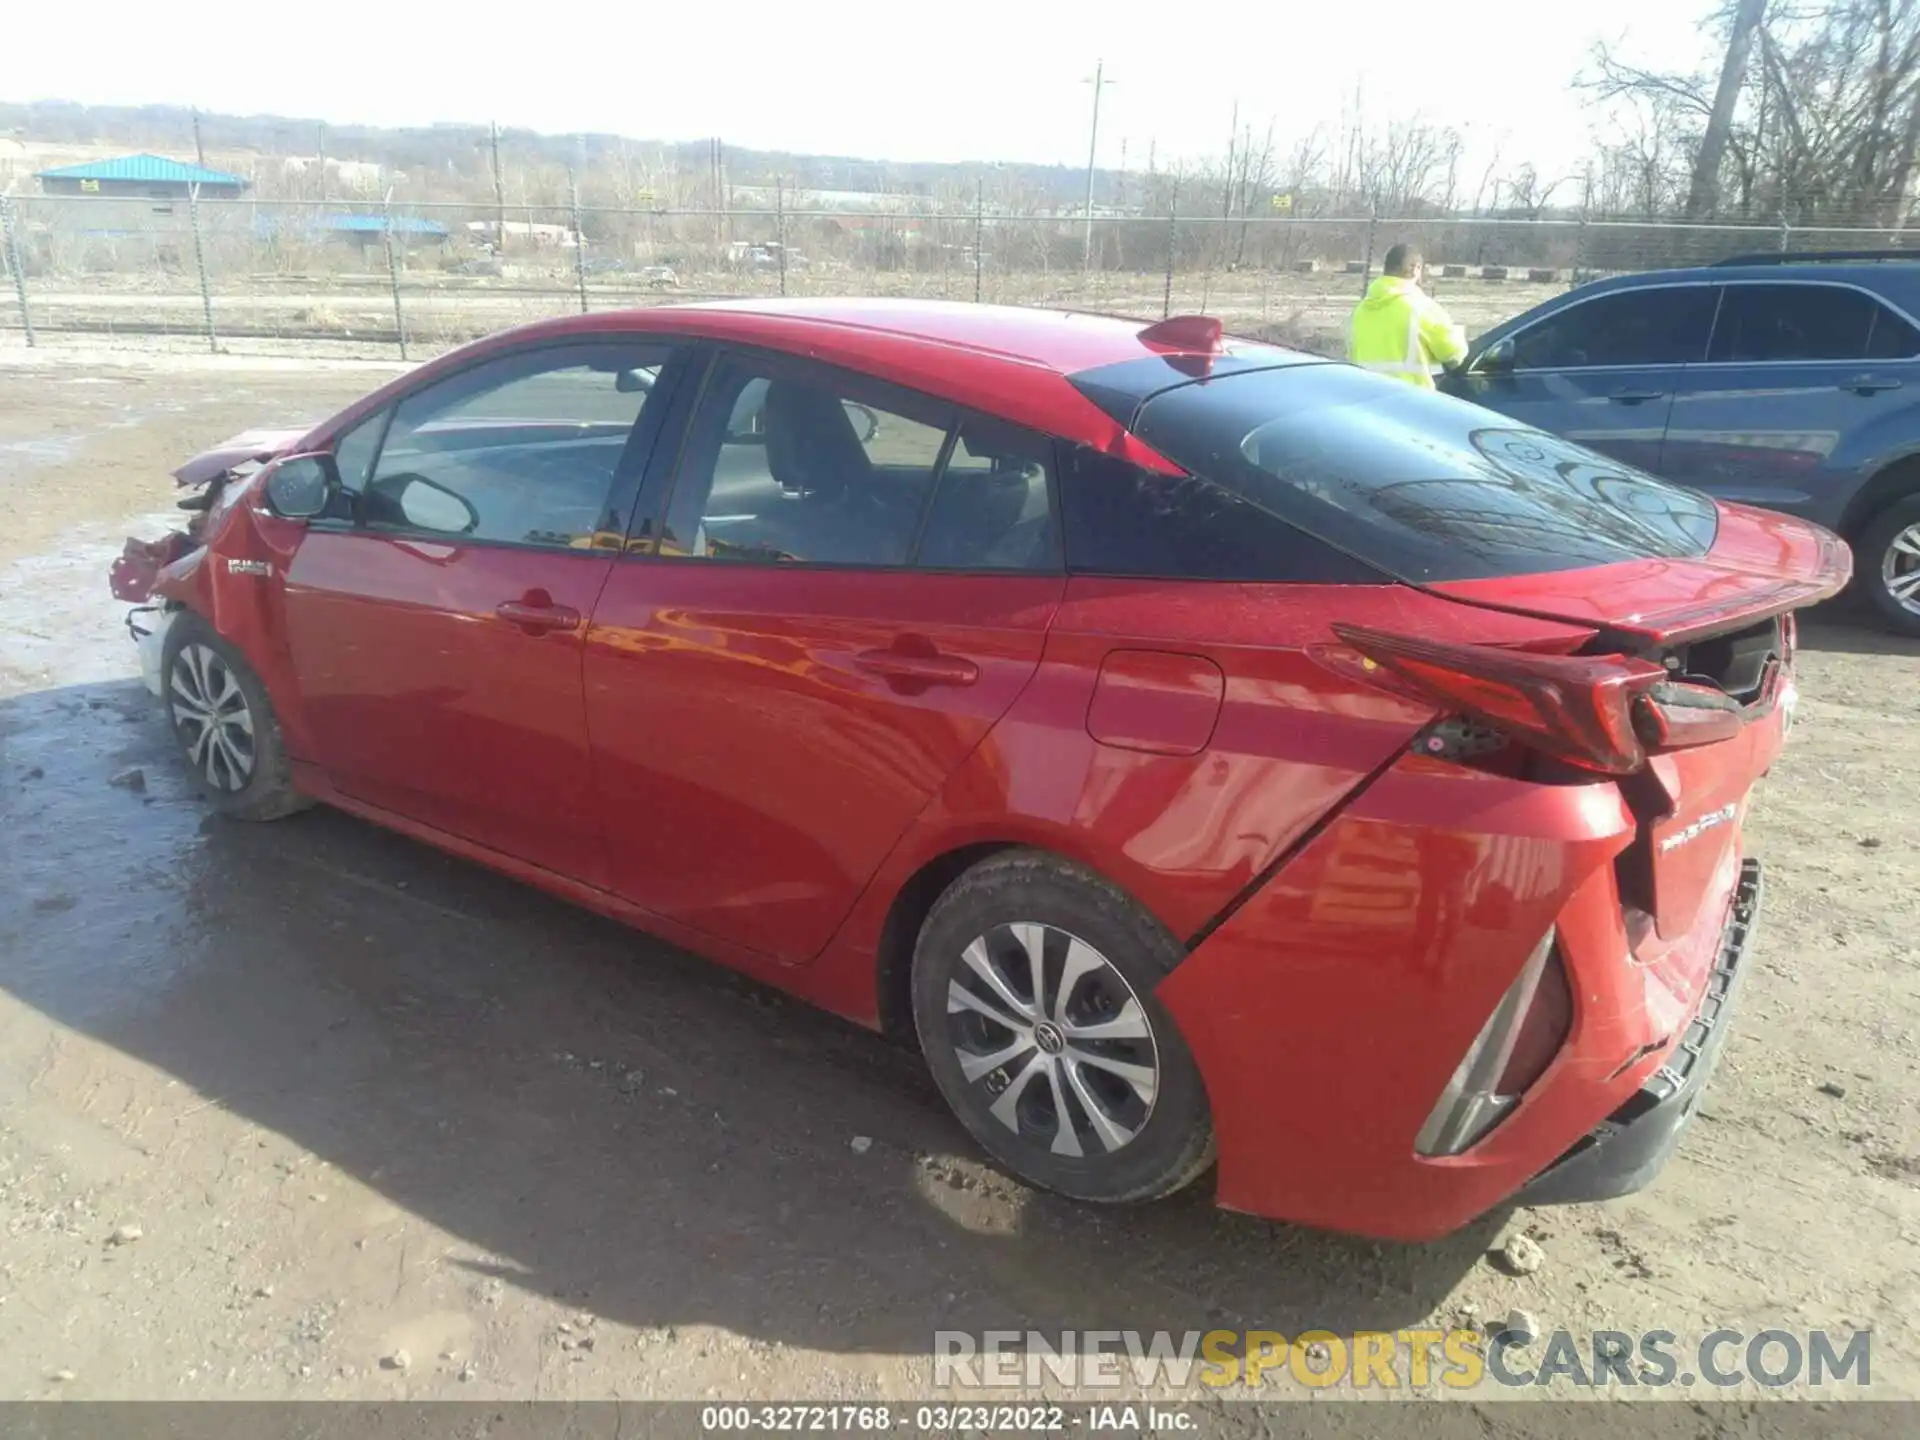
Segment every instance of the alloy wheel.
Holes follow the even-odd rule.
[[[253,715],[235,673],[223,657],[206,645],[191,642],[179,648],[170,675],[170,710],[190,761],[214,788],[234,792],[243,789],[253,772],[255,757]]]
[[[1881,580],[1884,588],[1904,610],[1920,615],[1920,524],[1914,524],[1897,533],[1888,544],[1881,562]]]
[[[998,925],[966,946],[947,986],[948,1036],[965,1083],[978,1091],[987,1114],[1005,1128],[1061,1157],[1118,1152],[1139,1134],[1152,1112],[1160,1081],[1160,1064],[1149,1015],[1123,974],[1095,948],[1062,930],[1035,922]]]

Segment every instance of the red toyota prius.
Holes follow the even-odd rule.
[[[494,337],[413,371],[307,433],[253,432],[186,465],[188,533],[127,551],[114,574],[184,756],[221,812],[263,821],[324,801],[619,918],[917,1045],[960,1122],[1001,1164],[1032,1183],[1100,1202],[1162,1197],[1209,1171],[1223,1206],[1382,1237],[1437,1237],[1496,1205],[1607,1198],[1644,1185],[1672,1151],[1723,1043],[1761,899],[1741,822],[1793,719],[1794,610],[1837,592],[1850,575],[1846,548],[1814,525],[1709,499],[1462,402],[1290,351],[1230,339],[1201,317],[1155,323],[969,305],[845,300],[665,308],[546,322]]]

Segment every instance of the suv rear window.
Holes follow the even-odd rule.
[[[1632,559],[1698,557],[1712,544],[1718,517],[1712,500],[1543,432],[1509,423],[1480,407],[1341,365],[1313,365],[1229,375],[1165,390],[1142,405],[1133,427],[1143,440],[1174,462],[1364,562],[1408,582],[1429,583],[1576,568]]]

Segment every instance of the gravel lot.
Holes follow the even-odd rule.
[[[1676,1161],[1651,1191],[1612,1205],[1502,1215],[1432,1247],[1375,1245],[1214,1212],[1203,1189],[1147,1211],[1097,1211],[1028,1191],[985,1166],[906,1053],[625,930],[332,811],[256,828],[215,821],[191,796],[106,591],[105,568],[124,533],[165,528],[172,463],[239,428],[324,415],[391,371],[285,362],[0,353],[0,1276],[0,1397],[365,1398],[917,1397],[929,1393],[936,1328],[1387,1328],[1482,1321],[1523,1306],[1550,1331],[1873,1328],[1872,1394],[1920,1399],[1920,804],[1920,649],[1827,615],[1806,624],[1801,729],[1758,803],[1751,843],[1772,869],[1761,951],[1716,1086]],[[1522,1232],[1543,1251],[1535,1274],[1508,1276],[1487,1252]]]

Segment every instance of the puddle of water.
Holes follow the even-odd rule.
[[[71,459],[84,436],[39,438],[18,441],[0,442],[0,457],[17,456],[32,464],[45,464],[58,463]]]

